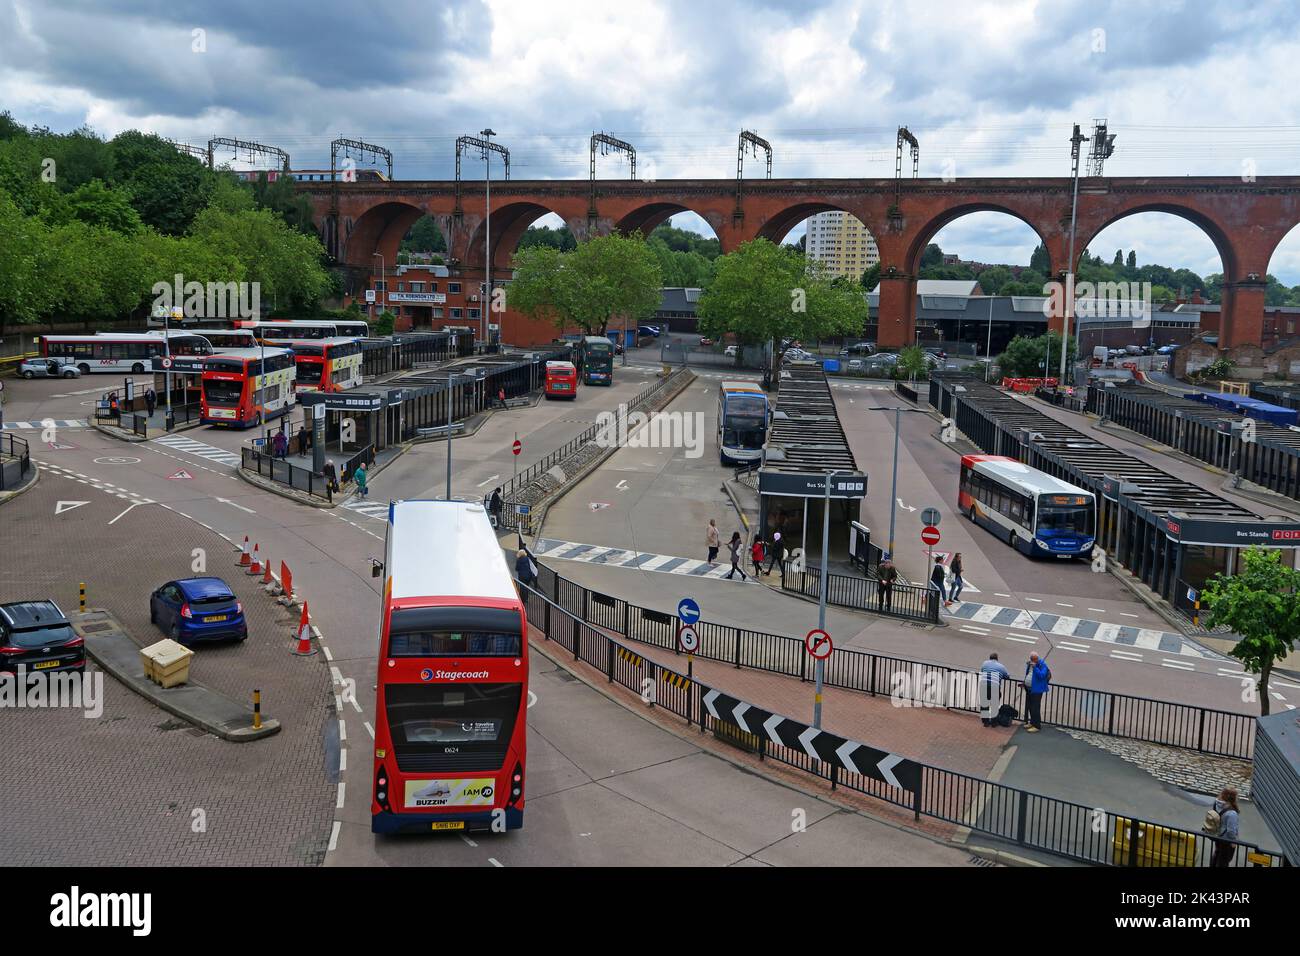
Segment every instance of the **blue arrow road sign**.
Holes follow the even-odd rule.
[[[700,608],[698,604],[694,599],[688,598],[684,598],[679,603],[677,611],[681,621],[686,624],[693,624],[699,621],[701,614]]]

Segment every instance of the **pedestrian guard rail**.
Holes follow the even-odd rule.
[[[1041,703],[1043,721],[1058,727],[1186,749],[1208,754],[1250,760],[1253,755],[1255,719],[1252,715],[1053,682]],[[979,711],[977,671],[891,655],[838,648],[827,662],[824,675],[826,686],[974,713]],[[629,639],[676,652],[677,618],[584,587],[557,574],[553,569],[539,565],[539,590],[566,611],[593,625],[621,633]],[[810,680],[813,672],[802,639],[701,621],[693,626],[700,636],[699,658]],[[1024,686],[1014,677],[1002,683],[1002,700],[1024,715],[1026,699]]]
[[[932,587],[897,582],[885,589],[875,577],[857,577],[830,572],[827,581],[827,604],[937,625],[940,618],[940,598],[938,590]],[[792,562],[787,562],[781,585],[782,590],[819,600],[821,569],[814,567],[796,571]],[[877,547],[873,553],[868,545],[866,560],[873,569],[878,566],[882,553]]]
[[[0,433],[0,452],[4,457],[0,461],[0,491],[9,490],[21,484],[32,468],[29,444],[26,440],[13,435]]]
[[[257,448],[251,448],[246,446],[241,449],[241,464],[242,468],[275,482],[328,501],[332,497],[327,481],[323,475],[315,474],[311,470],[278,458]]]
[[[520,584],[529,623],[549,641],[642,698],[648,707],[664,709],[723,741],[825,781],[834,790],[844,788],[910,811],[916,821],[924,817],[985,834],[998,840],[1092,865],[1209,867],[1217,841],[1199,832],[1131,817],[936,767],[816,728],[742,700],[638,654],[635,648],[604,633],[622,626],[624,637],[675,649],[676,619],[576,585],[542,566],[536,588]],[[702,639],[698,656],[715,661],[753,654],[756,666],[785,673],[804,672],[808,656],[799,640],[702,623],[695,626]],[[1232,842],[1234,866],[1282,866],[1284,858],[1247,843]],[[859,654],[846,672],[888,679],[887,663],[917,664],[879,655]],[[840,687],[830,675],[847,673],[835,664],[840,650],[827,661],[827,684]]]

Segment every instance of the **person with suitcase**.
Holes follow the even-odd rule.
[[[997,653],[993,652],[980,668],[980,712],[983,726],[988,727],[998,725],[1001,708],[1001,682],[1010,678],[1008,670],[1000,663]]]

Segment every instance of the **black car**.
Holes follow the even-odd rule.
[[[28,673],[51,671],[84,671],[86,662],[83,639],[75,632],[65,614],[52,600],[38,600],[0,605],[0,671],[16,672],[20,666]]]

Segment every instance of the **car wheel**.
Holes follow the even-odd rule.
[[[34,374],[31,370],[27,370],[22,373],[22,377],[25,379],[30,380],[34,378]]]
[[[241,643],[246,640],[248,635],[246,631],[238,636],[236,640]]]
[[[179,624],[174,621],[169,630],[168,635],[171,640],[181,643],[180,636],[180,631]]]
[[[76,370],[69,368],[63,372],[63,377],[68,378],[73,378],[77,377]]]
[[[152,601],[150,603],[150,623],[156,625],[157,623],[157,619],[156,610]]]

